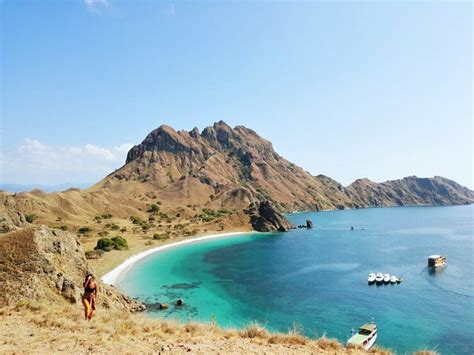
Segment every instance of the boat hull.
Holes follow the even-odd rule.
[[[368,342],[367,344],[363,345],[363,347],[365,350],[369,350],[375,343],[377,338],[377,332]]]

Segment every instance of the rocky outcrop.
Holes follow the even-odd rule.
[[[31,226],[8,233],[0,234],[0,306],[11,304],[23,299],[54,303],[64,301],[75,303],[80,302],[84,277],[90,271],[79,242],[73,234],[59,230],[53,230],[45,226]],[[144,309],[143,305],[120,294],[114,288],[99,282],[101,291],[101,297],[99,297],[99,305],[105,308],[126,309],[132,311],[136,311]]]
[[[282,232],[287,231],[293,227],[288,220],[281,213],[276,210],[270,201],[266,200],[259,203],[254,203],[250,205],[246,212],[250,217],[250,221],[252,226],[254,230],[262,232],[267,232],[278,231]]]

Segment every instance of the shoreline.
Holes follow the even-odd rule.
[[[235,236],[245,234],[249,234],[260,233],[253,231],[242,231],[238,232],[232,232],[212,234],[197,237],[174,242],[142,251],[127,258],[117,266],[102,276],[101,281],[105,283],[116,287],[118,282],[124,274],[140,260],[152,254],[177,246],[189,244],[206,240]]]

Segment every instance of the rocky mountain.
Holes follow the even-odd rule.
[[[128,153],[126,164],[123,168],[107,177],[102,186],[107,187],[117,186],[121,181],[130,181],[153,185],[157,189],[184,202],[190,199],[200,204],[218,207],[243,208],[256,201],[271,200],[280,211],[307,210],[321,210],[339,208],[354,208],[374,206],[458,204],[473,203],[474,193],[454,182],[441,177],[429,178],[408,177],[403,179],[381,183],[375,183],[365,179],[358,180],[346,188],[336,181],[323,175],[314,176],[285,159],[275,152],[270,142],[264,139],[251,130],[242,126],[232,128],[221,121],[199,132],[196,127],[191,131],[176,131],[168,126],[162,126],[151,132],[142,143],[133,147]]]
[[[228,230],[253,227],[262,230],[288,229],[288,225],[279,213],[306,210],[320,210],[382,206],[465,204],[474,202],[474,192],[450,180],[441,177],[427,178],[408,177],[400,180],[376,183],[366,179],[359,179],[347,187],[324,175],[314,176],[279,155],[273,148],[272,144],[252,130],[242,126],[232,128],[221,120],[200,132],[196,127],[190,131],[177,131],[168,126],[161,126],[148,134],[141,144],[135,146],[129,151],[124,166],[110,174],[97,184],[86,190],[72,189],[63,192],[47,194],[39,190],[18,194],[0,193],[0,220],[3,231],[13,230],[25,221],[25,216],[34,215],[37,223],[65,226],[72,230],[97,222],[97,217],[103,214],[113,215],[113,222],[137,232],[143,227],[143,231],[166,231],[172,236],[187,235],[214,230]],[[149,221],[149,225],[128,223],[131,217],[136,222],[136,217]],[[156,206],[157,216],[149,216],[150,206],[160,203]],[[104,227],[95,223],[91,229],[99,231]],[[267,218],[260,219],[265,213]]]

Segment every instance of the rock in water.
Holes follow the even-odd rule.
[[[306,219],[306,228],[309,229],[313,228],[314,226],[312,221],[308,219],[307,221]]]
[[[245,211],[250,217],[250,221],[254,230],[262,232],[282,231],[287,231],[293,227],[286,217],[276,210],[270,201],[266,200],[259,203],[252,203],[249,208]]]

